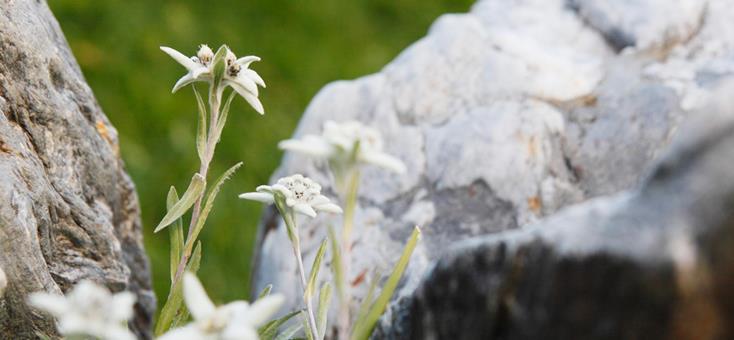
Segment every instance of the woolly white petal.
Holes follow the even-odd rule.
[[[247,77],[240,73],[237,77],[233,78],[229,78],[225,80],[225,85],[234,87],[239,86],[253,95],[257,97],[259,93],[258,94],[258,89],[256,83],[251,79]]]
[[[273,193],[273,190],[271,186],[265,185],[261,185],[257,187],[256,186],[256,191],[258,192]]]
[[[232,324],[225,329],[221,335],[221,340],[257,340],[259,339],[257,331],[248,325],[244,324]]]
[[[176,82],[172,90],[172,94],[176,92],[181,88],[196,81],[191,72],[185,75]]]
[[[216,337],[208,335],[203,332],[193,323],[189,324],[189,325],[171,330],[156,339],[159,340],[196,340],[215,339]]]
[[[262,104],[257,97],[252,95],[248,93],[244,93],[246,94],[241,94],[244,98],[256,111],[257,112],[262,115],[265,113],[264,108]]]
[[[278,146],[280,149],[304,153],[312,156],[326,158],[330,157],[334,152],[334,148],[320,136],[308,135],[301,139],[290,139],[279,142]]]
[[[198,278],[193,273],[186,272],[184,276],[183,287],[183,291],[184,299],[191,315],[193,316],[195,320],[202,320],[207,318],[213,314],[216,308],[212,301],[211,301]]]
[[[65,314],[69,310],[69,306],[67,301],[65,297],[63,296],[41,292],[37,292],[30,294],[28,300],[31,305],[37,308],[52,314],[58,316]]]
[[[256,61],[260,61],[261,60],[259,57],[255,56],[246,56],[240,58],[236,60],[237,65],[238,64],[243,68],[248,68],[251,63]]]
[[[296,212],[310,217],[313,218],[317,216],[316,212],[310,205],[301,203],[299,204],[295,204],[292,209]]]
[[[327,204],[322,204],[314,206],[315,209],[321,211],[337,214],[339,214],[343,213],[343,211],[338,205],[331,203],[325,203]]]
[[[269,193],[257,192],[250,192],[248,193],[244,193],[239,195],[239,198],[244,199],[250,200],[257,201],[269,204],[274,202],[274,198],[273,194]]]
[[[361,160],[367,163],[373,164],[394,172],[398,174],[402,174],[406,172],[406,168],[403,162],[396,158],[384,153],[380,152],[360,152],[360,156]]]
[[[115,294],[112,298],[111,309],[111,317],[115,320],[126,321],[130,319],[133,315],[133,306],[136,300],[135,294],[126,291]]]
[[[260,76],[258,73],[253,70],[249,69],[245,69],[241,71],[246,76],[253,80],[257,85],[259,85],[265,89],[266,85],[264,81]]]
[[[183,66],[188,70],[191,71],[195,69],[200,65],[183,54],[176,50],[165,46],[161,46],[160,49],[164,52],[170,56],[176,61]]]
[[[246,322],[253,326],[259,326],[270,320],[271,316],[275,314],[283,304],[285,300],[283,296],[279,294],[272,294],[255,301],[245,313],[239,317],[243,318],[242,322]]]

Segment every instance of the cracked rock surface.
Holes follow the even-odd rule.
[[[115,291],[130,290],[136,294],[135,316],[130,325],[140,338],[148,338],[155,301],[151,288],[149,266],[143,247],[137,195],[120,159],[117,133],[103,113],[85,81],[56,20],[44,1],[19,0],[0,2],[0,130],[0,265],[8,277],[9,285],[0,303],[0,339],[33,339],[39,334],[57,337],[53,321],[49,316],[26,305],[25,298],[30,292],[43,291],[61,294],[83,279],[90,279]]]
[[[639,187],[687,117],[707,103],[718,83],[734,74],[734,7],[725,0],[635,1],[555,0],[480,0],[468,13],[442,15],[424,36],[377,73],[354,80],[330,83],[311,101],[294,135],[319,134],[324,120],[359,120],[382,131],[387,151],[405,161],[409,173],[402,177],[374,168],[364,169],[356,220],[350,281],[354,281],[354,309],[367,289],[367,281],[357,279],[374,269],[388,274],[414,224],[422,225],[423,237],[393,301],[394,310],[383,317],[385,324],[399,324],[403,308],[434,261],[447,257],[452,243],[484,235],[502,235],[540,222],[564,208]],[[293,307],[300,296],[294,260],[288,254],[289,245],[285,229],[271,206],[266,212],[261,225],[253,288],[255,292],[269,283],[289,297]],[[334,197],[325,165],[298,154],[287,153],[273,178],[299,172],[323,183],[327,195]],[[325,232],[324,225],[340,225],[338,218],[323,217],[300,222],[307,268]],[[330,271],[321,270],[326,280]]]

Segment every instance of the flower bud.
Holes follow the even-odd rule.
[[[202,44],[199,49],[197,56],[201,63],[206,65],[206,64],[210,63],[214,56],[213,51],[206,44]]]

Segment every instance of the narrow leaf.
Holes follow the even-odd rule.
[[[154,231],[156,233],[169,225],[179,218],[188,211],[205,189],[205,180],[201,175],[197,173],[193,177],[189,186],[181,199],[175,204],[171,208],[164,217]]]
[[[280,327],[288,321],[295,316],[300,314],[303,310],[298,310],[289,313],[282,317],[281,318],[270,321],[258,329],[258,333],[260,340],[269,340],[274,339],[277,332]]]
[[[206,105],[201,95],[194,85],[192,87],[197,101],[198,111],[198,124],[196,140],[196,144],[199,157],[202,162],[206,161],[205,160],[205,154],[207,146],[207,112]]]
[[[187,312],[181,311],[181,309],[185,309],[183,302],[183,297],[182,280],[180,280],[173,282],[168,298],[161,311],[155,328],[155,332],[156,336],[160,336],[168,330],[174,325],[174,320],[178,319],[177,324],[187,317]],[[190,272],[197,273],[200,264],[201,254],[201,244],[199,241],[186,268]]]
[[[314,287],[316,286],[318,275],[320,269],[321,263],[325,253],[328,241],[327,239],[324,239],[321,244],[315,256],[313,264],[311,268],[310,276],[304,293],[306,297],[310,299],[313,295],[314,291]]]
[[[380,294],[370,309],[365,318],[357,321],[352,335],[352,339],[357,340],[364,340],[368,339],[372,332],[375,325],[386,308],[409,262],[410,258],[420,236],[420,229],[416,226],[403,251],[401,256],[384,286]]]
[[[219,88],[219,86],[224,76],[226,70],[225,59],[227,53],[230,49],[225,45],[221,45],[217,51],[212,61],[213,69],[212,71],[213,75],[213,80],[212,87],[215,89]]]
[[[170,230],[170,270],[171,280],[173,280],[182,256],[182,250],[184,245],[183,236],[183,227],[182,218],[177,218]],[[179,201],[179,197],[174,186],[172,186],[169,191],[167,199],[167,209],[169,210]]]
[[[186,249],[189,250],[194,241],[197,239],[198,235],[203,227],[210,212],[213,207],[214,201],[221,188],[222,184],[244,163],[239,162],[229,169],[217,179],[213,187],[209,191],[206,197],[205,202],[197,220],[190,238],[186,242]]]
[[[328,230],[328,237],[331,241],[332,269],[337,290],[340,299],[344,299],[345,295],[343,270],[341,256],[341,250],[339,246],[335,232],[331,225]]]
[[[370,307],[373,303],[374,295],[376,288],[381,276],[379,272],[375,271],[371,280],[367,293],[361,303],[360,307],[358,311],[356,320],[360,320],[364,319]]]
[[[259,299],[263,298],[269,295],[273,287],[273,285],[272,284],[268,284],[260,293],[258,296],[258,300]]]
[[[219,119],[217,123],[216,132],[217,143],[218,143],[229,113],[231,104],[237,93],[233,90],[228,97],[221,111]]]
[[[331,286],[327,281],[322,287],[319,294],[319,304],[317,312],[317,318],[316,322],[320,338],[319,340],[323,340],[325,335],[328,317],[328,311],[330,306],[331,300]]]
[[[278,335],[275,339],[276,340],[292,340],[294,335],[300,331],[303,327],[301,324],[295,324],[285,330],[279,334]],[[263,340],[262,336],[260,339]]]
[[[308,340],[315,340],[308,323],[309,323],[309,317],[306,311],[302,311],[300,315],[301,315],[301,319],[303,327],[307,330],[305,332],[306,338]]]

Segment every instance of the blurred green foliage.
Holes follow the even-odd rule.
[[[264,60],[251,66],[267,81],[268,87],[260,92],[267,114],[261,117],[240,98],[236,100],[215,157],[210,178],[215,178],[230,166],[241,160],[246,164],[224,187],[202,236],[204,255],[199,275],[212,296],[218,302],[248,298],[250,261],[261,205],[237,200],[236,195],[266,183],[279,162],[282,153],[276,147],[277,142],[290,136],[307,104],[321,87],[333,80],[354,78],[377,71],[411,43],[424,35],[431,22],[442,13],[467,11],[473,0],[264,0],[236,1],[50,0],[49,4],[59,21],[87,80],[104,110],[119,133],[122,155],[139,193],[145,232],[145,244],[151,260],[155,292],[160,297],[166,297],[168,286],[168,233],[152,234],[152,229],[164,214],[166,193],[171,184],[182,192],[198,166],[194,143],[196,120],[195,100],[189,87],[173,95],[169,92],[177,79],[184,74],[184,69],[157,48],[164,44],[192,56],[200,43],[208,43],[213,49],[226,42],[237,55],[256,54]],[[285,248],[283,256],[291,256]]]

